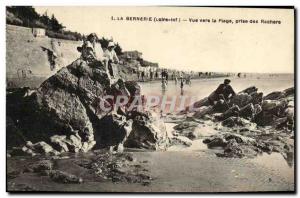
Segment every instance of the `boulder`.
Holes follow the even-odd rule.
[[[98,134],[97,132],[95,135],[96,142],[96,146],[97,148],[106,147],[115,147],[112,149],[116,149],[122,152],[123,148],[123,144],[127,139],[132,130],[132,124],[133,122],[131,118],[127,120],[126,116],[122,115],[119,114],[115,112],[112,112],[108,114],[102,119],[101,118],[100,124],[102,127],[102,132]]]
[[[189,138],[182,136],[173,136],[170,140],[170,144],[173,145],[180,145],[191,146],[192,144],[192,140],[189,139]]]
[[[66,136],[64,135],[58,136],[60,135],[55,135],[51,137],[50,138],[51,144],[53,148],[60,152],[68,152],[69,150],[67,145],[65,141],[66,141]]]
[[[251,98],[250,103],[252,103],[254,105],[259,104],[260,106],[263,100],[263,93],[262,92],[256,93],[258,92],[255,92],[251,94],[250,95],[252,99]]]
[[[50,145],[43,141],[39,141],[41,142],[38,142],[34,144],[30,145],[27,142],[26,146],[30,146],[28,147],[34,151],[34,152],[42,154],[49,154],[54,153],[56,154],[55,150]]]
[[[255,104],[254,107],[254,116],[258,115],[262,110],[262,109],[261,105],[257,104]]]
[[[239,107],[243,107],[250,103],[251,102],[253,98],[247,93],[241,92],[243,93],[240,93],[236,95],[231,99],[230,104],[231,105],[235,105]]]
[[[254,87],[256,86],[252,86],[250,87],[249,87],[239,92],[240,93],[245,93],[249,95],[254,93],[257,92],[258,88]]]
[[[246,157],[244,156],[250,157],[254,157],[256,156],[258,152],[256,148],[252,146],[236,143],[238,142],[234,139],[230,139],[227,144],[225,148],[223,153],[217,153],[216,155],[219,157],[239,158]]]
[[[197,118],[198,119],[202,119],[205,115],[210,114],[213,112],[214,108],[211,106],[203,106],[199,108],[198,108],[194,114],[193,117]]]
[[[96,144],[96,141],[92,140],[90,141],[86,141],[82,143],[82,146],[80,150],[82,152],[87,152],[93,148]]]
[[[237,105],[233,105],[233,106],[223,113],[218,116],[215,116],[216,119],[220,120],[224,120],[232,116],[238,116],[239,114],[240,109]]]
[[[248,137],[237,134],[229,133],[223,133],[225,134],[221,134],[213,136],[204,140],[203,143],[207,144],[208,148],[213,148],[220,147],[224,149],[224,153],[217,153],[217,156],[222,157],[242,157],[246,155],[254,155],[257,153],[255,148],[256,144],[256,140]]]
[[[251,120],[253,119],[255,115],[255,111],[254,106],[252,103],[249,103],[249,104],[241,108],[239,112],[239,116],[246,119]]]
[[[209,106],[210,104],[209,99],[208,101],[208,97],[206,97],[196,102],[192,105],[194,109],[195,108],[199,108],[203,106]],[[190,109],[190,107],[187,107],[186,110]]]
[[[82,147],[82,144],[80,136],[77,134],[73,135],[70,135],[69,138],[64,140],[64,142],[67,146],[69,151],[77,153],[78,152],[79,152]]]
[[[165,150],[169,144],[169,139],[165,124],[160,118],[159,115],[152,111],[138,112],[140,111],[134,111],[127,114],[127,119],[133,119],[132,127],[132,131],[123,145],[127,147],[142,148],[154,150]]]
[[[200,125],[199,124],[199,123],[192,121],[186,121],[182,122],[179,124],[175,126],[174,127],[175,130],[179,130],[180,131],[188,129],[194,128]]]
[[[83,182],[83,179],[81,178],[66,172],[58,170],[51,170],[50,172],[49,170],[49,175],[52,180],[59,183],[70,184],[79,184]]]
[[[208,138],[203,140],[203,143],[207,144],[208,148],[224,147],[227,145],[227,141],[221,136],[213,136],[215,137]]]
[[[284,97],[284,93],[280,91],[276,91],[272,92],[264,97],[263,99],[266,100],[276,100],[280,99]]]
[[[199,123],[192,121],[185,121],[175,126],[174,129],[175,129],[177,134],[181,136],[184,136],[192,140],[193,140],[201,136],[202,130],[206,130],[204,129],[202,129]]]
[[[36,155],[37,154],[32,151],[32,150],[25,146],[21,147],[13,147],[11,152],[10,155],[13,156],[30,156],[32,157]]]
[[[256,126],[256,124],[252,122],[249,121],[249,120],[239,117],[232,116],[232,117],[227,118],[226,120],[222,121],[222,125],[228,127],[234,127],[238,126],[240,127],[255,128]]]
[[[285,110],[288,106],[288,101],[286,100],[278,100],[280,101],[274,100],[264,100],[262,104],[262,110],[267,113],[270,114],[277,116],[279,116],[283,114]]]
[[[290,87],[292,88],[285,89],[283,92],[283,93],[285,97],[294,96],[295,92],[295,91],[294,87]]]
[[[285,114],[288,120],[290,121],[294,121],[294,107],[289,107],[285,110]]]
[[[232,139],[234,139],[237,143],[242,144],[246,144],[250,145],[255,144],[256,140],[252,138],[237,134],[233,133],[225,133],[224,136],[225,140],[228,141]]]
[[[49,160],[44,160],[40,161],[38,163],[34,164],[33,165],[31,168],[34,172],[40,173],[40,172],[48,170],[52,170],[53,166],[53,163]]]

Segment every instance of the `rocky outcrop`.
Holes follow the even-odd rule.
[[[194,120],[208,118],[214,122],[215,129],[219,130],[218,135],[213,135],[203,141],[210,149],[221,148],[223,152],[216,155],[220,157],[252,157],[262,152],[280,152],[283,156],[287,156],[291,151],[293,144],[290,138],[293,138],[294,122],[294,88],[290,88],[283,91],[279,91],[273,92],[265,96],[255,87],[249,87],[236,95],[227,102],[227,104],[221,101],[217,101],[213,106],[206,104],[206,97],[193,105],[198,107],[193,111],[189,112]],[[184,122],[174,127],[180,134],[185,135],[186,128],[190,129],[198,127],[190,127],[194,122]],[[189,130],[191,135],[192,130]]]
[[[248,120],[257,124],[261,126],[272,126],[276,128],[280,128],[285,127],[291,129],[293,128],[294,118],[294,88],[289,88],[283,91],[279,92],[280,91],[273,92],[264,97],[262,92],[258,92],[257,87],[252,86],[240,92],[232,98],[231,98],[227,104],[221,103],[217,102],[214,106],[210,106],[206,98],[196,102],[193,106],[197,108],[192,112],[195,112],[193,116],[195,118],[201,119],[207,115],[213,115],[217,121],[221,121],[227,126],[240,125],[235,121],[230,117],[240,117]],[[225,109],[224,108],[227,105]]]
[[[223,133],[225,134],[220,134],[203,140],[203,143],[207,144],[208,148],[218,148],[220,147],[224,149],[224,153],[217,153],[217,156],[222,157],[235,157],[239,158],[247,156],[247,157],[251,157],[256,156],[258,152],[262,152],[255,147],[256,142],[255,139],[254,139],[237,134],[227,133]]]
[[[27,88],[23,88],[9,91],[7,95],[7,115],[10,119],[11,124],[13,131],[18,131],[23,138],[22,142],[29,140],[39,145],[42,150],[38,150],[36,145],[33,149],[40,153],[49,153],[51,149],[57,152],[86,152],[94,147],[99,148],[115,146],[121,147],[129,136],[127,145],[155,149],[165,144],[167,138],[165,131],[164,124],[152,116],[146,115],[136,115],[136,112],[132,113],[126,111],[127,106],[125,104],[116,109],[114,107],[118,96],[127,97],[130,104],[135,96],[140,96],[140,87],[135,81],[125,82],[121,78],[110,79],[100,62],[88,63],[79,58],[68,66],[64,67],[55,74],[42,83],[38,89],[34,90]]]

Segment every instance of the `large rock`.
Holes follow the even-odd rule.
[[[213,113],[214,109],[212,106],[203,106],[199,108],[198,108],[194,114],[193,116],[196,118],[200,119],[204,117],[205,115]]]
[[[170,144],[173,145],[178,145],[191,146],[192,144],[192,140],[191,140],[188,138],[184,136],[173,136],[170,140]]]
[[[283,98],[284,96],[283,92],[279,91],[274,91],[276,92],[273,92],[267,95],[262,99],[266,100],[275,100]]]
[[[134,112],[130,112],[127,116],[127,119],[133,119],[132,130],[126,141],[124,145],[128,147],[142,148],[154,150],[165,150],[169,144],[169,139],[165,124],[164,123],[160,118],[159,115],[151,111],[142,112],[136,111],[132,111]]]
[[[231,105],[237,105],[239,107],[243,107],[251,102],[252,98],[249,94],[245,93],[240,93],[236,95],[231,99],[230,104]]]
[[[185,121],[173,127],[175,128],[176,134],[181,135],[179,136],[184,136],[192,140],[193,140],[199,137],[200,136],[202,136],[202,132],[207,129],[203,129],[202,127],[203,126],[198,123],[193,121]]]
[[[101,124],[102,128],[102,129],[101,133],[95,133],[95,137],[97,144],[96,146],[101,148],[102,147],[108,147],[112,146],[115,147],[114,149],[121,151],[123,150],[123,145],[124,143],[127,139],[132,130],[132,125],[133,121],[130,119],[127,120],[126,116],[118,114],[116,112],[112,112],[108,114],[101,120],[100,126]]]
[[[57,151],[62,152],[68,152],[69,150],[67,144],[65,143],[66,137],[65,135],[60,135],[62,136],[56,135],[55,135],[50,138],[50,139],[53,149],[54,147]]]
[[[246,119],[251,120],[254,118],[255,114],[255,109],[253,104],[251,103],[249,103],[249,104],[245,106],[240,109],[239,116],[241,116],[241,117]]]
[[[293,96],[295,91],[293,86],[292,88],[291,86],[291,88],[286,89],[283,91],[276,91],[272,92],[264,97],[263,99],[266,100],[279,100],[281,99],[292,95]]]
[[[30,149],[34,151],[35,153],[46,154],[50,154],[55,153],[56,155],[56,152],[50,145],[43,141],[39,141],[41,142],[38,142],[34,144],[30,143],[32,142],[27,142],[26,146]]]
[[[220,120],[224,120],[232,116],[238,116],[239,114],[240,109],[237,105],[233,105],[233,106],[223,113],[221,115],[217,116],[216,115],[216,119]]]
[[[34,151],[25,146],[21,146],[23,147],[12,147],[12,150],[10,154],[12,156],[30,156],[32,157],[36,155],[36,153],[32,152]]]
[[[83,182],[83,179],[74,175],[63,171],[57,170],[50,170],[49,173],[50,178],[54,181],[59,183],[70,184],[79,184]]]
[[[248,137],[237,134],[229,133],[224,133],[222,134],[216,135],[209,138],[203,140],[203,143],[207,144],[208,148],[222,148],[224,149],[224,153],[217,153],[217,156],[222,157],[242,157],[246,155],[250,152],[253,154],[256,154],[254,146],[256,146],[256,140]]]
[[[52,170],[53,166],[53,163],[49,160],[44,160],[40,161],[34,164],[33,165],[31,168],[34,172],[39,173],[41,173],[43,171],[48,171]]]
[[[244,93],[249,94],[249,95],[254,93],[258,91],[258,89],[254,86],[250,86],[252,87],[249,87],[239,92],[240,93]]]
[[[292,88],[288,88],[283,91],[285,97],[294,96],[295,92],[295,91],[294,87],[290,87]]]

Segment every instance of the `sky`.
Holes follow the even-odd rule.
[[[203,71],[226,72],[289,73],[294,73],[294,11],[285,9],[213,8],[187,7],[89,7],[81,7],[35,7],[37,12],[43,14],[46,10],[48,15],[54,14],[59,21],[69,30],[75,31],[86,34],[94,32],[100,37],[112,38],[121,45],[123,51],[135,50],[142,51],[144,59],[154,62],[158,62],[161,67],[185,70]],[[126,16],[131,17],[153,17],[180,18],[181,22],[157,22],[125,21]],[[281,21],[281,24],[257,24],[249,23],[251,20],[261,21],[261,19],[266,20],[276,20]],[[202,19],[217,19],[216,23],[207,23],[199,22]],[[236,23],[239,19],[248,20],[248,23]],[[198,22],[189,22],[189,18],[198,19]],[[233,23],[223,23],[222,20],[232,20]],[[123,17],[123,20],[112,20],[112,18]]]

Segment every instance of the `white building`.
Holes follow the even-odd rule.
[[[32,33],[34,36],[35,37],[44,37],[46,32],[45,33],[45,29],[43,28],[32,28]]]

